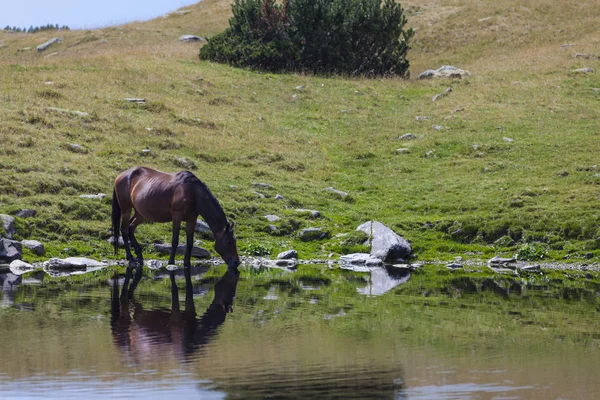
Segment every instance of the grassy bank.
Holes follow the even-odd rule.
[[[25,207],[38,210],[36,217],[17,220],[17,239],[37,239],[47,244],[48,256],[85,255],[111,258],[112,250],[104,240],[109,233],[111,184],[119,172],[134,165],[146,165],[167,171],[182,169],[178,156],[192,161],[194,172],[210,187],[235,222],[241,252],[271,254],[294,246],[302,258],[325,256],[340,249],[333,238],[317,242],[300,242],[298,231],[314,225],[328,231],[331,237],[354,230],[360,223],[375,218],[410,240],[419,259],[485,258],[498,254],[514,254],[531,242],[545,258],[582,257],[589,252],[600,255],[597,169],[600,127],[597,116],[600,81],[598,73],[580,74],[570,72],[580,67],[600,68],[598,59],[574,58],[575,53],[592,53],[598,48],[600,11],[593,4],[541,1],[526,4],[505,0],[485,6],[471,0],[457,1],[405,2],[410,25],[416,29],[410,80],[371,80],[264,74],[198,61],[198,45],[176,42],[181,34],[213,35],[225,27],[229,13],[228,1],[208,0],[189,8],[191,13],[99,30],[60,32],[65,41],[40,54],[26,49],[51,38],[52,33],[23,34],[0,32],[0,170],[0,212],[9,213]],[[473,74],[462,80],[416,81],[418,72],[444,64],[467,69]],[[169,241],[169,225],[140,226],[140,242]],[[294,212],[295,208],[317,209],[323,216],[315,219]],[[322,190],[329,186],[350,193],[344,200]],[[278,214],[277,232],[271,232],[265,214]],[[108,193],[104,200],[80,199],[80,193]],[[434,103],[432,97],[451,86],[454,91]],[[134,96],[147,101],[141,106],[123,100]],[[398,137],[408,132],[417,138],[406,142]],[[50,108],[86,112],[82,116]],[[272,188],[255,187],[254,183],[269,183]]]

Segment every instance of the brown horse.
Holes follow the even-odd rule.
[[[143,264],[142,249],[135,237],[135,228],[145,220],[155,222],[173,222],[172,235],[172,247],[168,264],[174,264],[175,256],[179,241],[179,234],[182,222],[185,222],[186,240],[186,248],[184,258],[184,266],[189,267],[195,227],[198,216],[201,215],[214,233],[216,250],[230,268],[236,268],[240,263],[232,223],[228,223],[224,212],[217,200],[205,184],[189,171],[183,171],[173,174],[165,173],[145,167],[135,167],[121,173],[116,179],[113,193],[112,210],[112,226],[116,256],[118,251],[118,238],[120,229],[123,238],[127,259],[130,263],[136,261]],[[137,257],[134,261],[129,244],[130,240]],[[136,213],[131,217],[132,209]]]

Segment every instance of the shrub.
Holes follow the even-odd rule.
[[[321,74],[378,75],[408,75],[409,62],[406,58],[410,39],[414,33],[412,29],[405,30],[406,18],[400,5],[391,0],[325,0],[284,0],[281,5],[272,0],[236,0],[232,7],[233,15],[229,22],[229,28],[212,38],[200,50],[200,59],[226,63],[238,67],[246,67],[271,71],[297,71]]]

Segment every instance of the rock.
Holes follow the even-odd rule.
[[[576,53],[574,57],[577,58],[592,59],[596,59],[600,58],[599,56],[587,53],[586,54],[582,53]]]
[[[150,154],[151,152],[151,150],[149,149],[142,149],[140,152],[141,155],[146,156]]]
[[[594,254],[591,252],[589,252],[585,254],[585,258],[588,259],[590,259],[594,257]]]
[[[298,87],[297,85],[295,89],[297,90],[301,90],[305,88],[305,86],[303,85],[299,85]]]
[[[143,104],[147,101],[145,99],[141,98],[124,98],[123,100],[127,102],[130,102],[138,104]],[[149,129],[147,128],[146,128],[147,130]]]
[[[175,11],[169,14],[181,15],[185,15],[188,14],[192,12],[192,10],[187,10],[187,9],[185,10],[181,10]]]
[[[467,76],[471,74],[469,71],[464,70],[451,66],[443,66],[435,70],[427,70],[423,72],[419,75],[417,79],[428,79],[436,77],[445,78],[443,77],[456,78],[462,78],[463,76]]]
[[[101,200],[105,198],[106,196],[106,194],[102,193],[99,193],[95,194],[83,194],[78,197],[82,198],[89,199]]]
[[[196,164],[192,161],[184,157],[180,157],[176,156],[174,160],[175,164],[180,167],[193,170],[197,168]]]
[[[348,193],[336,189],[332,187],[330,187],[323,189],[323,190],[334,194],[338,196],[342,199],[345,199],[348,195]]]
[[[368,236],[371,244],[371,250],[370,255],[384,261],[389,259],[393,260],[400,259],[405,259],[412,253],[412,249],[408,241],[383,224],[376,221],[369,221],[360,225],[356,230],[365,232]]]
[[[192,249],[191,256],[195,258],[210,258],[211,256],[209,251],[203,248],[198,247],[193,245]],[[159,252],[163,254],[170,254],[172,245],[168,244],[154,244],[154,248]],[[176,254],[182,255],[185,254],[185,250],[186,246],[185,244],[181,244],[177,247]]]
[[[33,217],[35,216],[37,212],[36,210],[28,209],[23,209],[14,213],[15,216],[21,218],[28,218]]]
[[[88,152],[88,150],[84,147],[79,144],[72,143],[67,145],[66,149],[75,153],[87,154]]]
[[[279,194],[278,194],[273,198],[276,200],[282,200],[285,198]]]
[[[268,228],[269,228],[271,232],[277,232],[279,230],[276,226],[271,224],[271,225],[268,226]]]
[[[588,68],[583,68],[575,69],[570,72],[574,73],[581,74],[593,73],[595,71],[591,68],[587,67]]]
[[[181,35],[178,40],[182,42],[202,42],[206,41],[205,39],[199,36],[193,35]]]
[[[463,268],[462,264],[454,262],[455,263],[450,263],[446,265],[446,268],[453,270],[456,269],[461,269]]]
[[[439,131],[443,130],[448,129],[447,127],[439,125],[434,125],[436,124],[432,125],[432,129]]]
[[[252,191],[252,193],[262,199],[266,198],[267,197],[263,194],[257,191]]]
[[[514,141],[514,139],[506,137],[502,137],[504,138],[502,140],[509,143],[513,143]]]
[[[147,267],[152,270],[160,269],[164,264],[162,261],[158,260],[150,260],[146,262]]]
[[[92,259],[84,257],[69,257],[64,259],[53,258],[43,263],[44,268],[48,267],[51,268],[64,268],[68,269],[70,268],[93,267],[105,267],[109,264]]]
[[[273,186],[267,183],[258,182],[254,182],[252,185],[255,187],[261,188],[264,189],[269,189]]]
[[[341,264],[362,265],[373,266],[377,266],[383,263],[381,259],[374,257],[370,254],[366,253],[354,253],[340,256],[340,260]]]
[[[25,240],[21,241],[22,246],[30,250],[37,255],[41,256],[45,254],[45,249],[43,245],[43,244],[38,241],[34,240]]]
[[[396,153],[401,154],[406,154],[410,153],[410,149],[408,148],[398,148],[397,150],[396,148]]]
[[[488,21],[494,18],[494,16],[488,16],[490,17],[486,17],[478,19],[478,22],[481,22],[479,23],[483,22]]]
[[[275,222],[280,220],[281,218],[279,216],[275,215],[272,215],[268,214],[270,215],[265,215],[264,218],[268,220],[270,222]]]
[[[296,259],[298,258],[298,254],[297,251],[292,249],[293,250],[288,250],[280,253],[277,255],[277,259],[282,260],[287,259]]]
[[[195,232],[211,236],[213,235],[213,233],[210,227],[205,221],[198,219],[197,219],[195,227]]]
[[[450,88],[448,88],[442,92],[436,95],[432,98],[432,102],[433,100],[434,102],[444,97],[450,93],[452,92],[452,88],[448,87]]]
[[[320,240],[326,237],[328,233],[324,232],[321,228],[304,228],[300,233],[299,238],[304,241],[311,241]]]
[[[488,265],[504,265],[513,263],[517,262],[515,258],[502,258],[498,256],[496,256],[489,260],[488,261]]]
[[[279,260],[275,260],[273,264],[279,267],[292,268],[298,267],[297,266],[298,264],[296,259],[277,259]]]
[[[56,38],[51,39],[37,46],[37,50],[38,52],[42,52],[52,45],[58,43],[62,43],[64,39],[60,38],[56,37]]]
[[[56,112],[60,114],[74,116],[85,117],[89,117],[90,115],[89,113],[81,111],[64,109],[53,107],[48,107],[47,110]]]
[[[16,233],[15,218],[9,215],[5,214],[0,214],[0,222],[2,223],[2,227],[4,232],[4,236],[9,239],[12,239],[14,234]]]
[[[424,121],[429,120],[429,117],[425,116],[417,116],[415,117],[416,121],[420,122]]]
[[[435,157],[435,150],[431,150],[427,151],[424,155],[424,157],[428,158],[433,157]]]
[[[15,260],[10,263],[9,268],[12,274],[19,276],[34,269],[33,265],[32,265],[20,260]]]
[[[417,138],[417,136],[411,133],[407,133],[402,135],[397,139],[404,140],[413,140]]]
[[[119,236],[117,240],[118,247],[120,247],[120,248],[124,247],[124,241],[122,236]],[[115,244],[114,243],[114,237],[112,236],[106,241],[111,245]]]
[[[306,209],[295,209],[296,212],[302,214],[310,214],[312,218],[319,218],[321,215],[319,211]]]

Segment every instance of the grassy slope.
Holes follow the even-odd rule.
[[[570,252],[575,256],[597,248],[599,214],[596,208],[600,179],[597,175],[600,126],[597,110],[600,99],[598,71],[588,75],[571,74],[572,68],[599,67],[599,61],[574,58],[575,53],[598,53],[600,10],[595,4],[545,1],[522,2],[506,0],[497,2],[459,1],[404,2],[411,24],[417,31],[411,57],[413,78],[424,69],[449,64],[472,71],[469,79],[436,81],[328,79],[308,76],[260,74],[197,61],[198,45],[177,43],[180,34],[213,35],[226,27],[230,4],[226,1],[208,0],[191,7],[191,13],[110,28],[60,33],[65,41],[41,54],[18,49],[36,45],[56,35],[48,31],[30,35],[0,32],[0,135],[0,212],[26,207],[37,208],[38,217],[18,221],[18,237],[46,241],[51,256],[86,253],[104,257],[112,252],[102,238],[108,234],[110,198],[100,202],[78,199],[80,193],[103,192],[110,195],[112,182],[120,171],[140,163],[171,172],[180,169],[174,158],[181,155],[195,161],[197,175],[207,183],[237,223],[241,249],[277,251],[295,245],[303,257],[328,254],[331,247],[297,242],[293,233],[278,237],[269,235],[263,214],[277,214],[284,219],[278,226],[288,233],[307,226],[323,226],[333,234],[350,231],[369,218],[380,220],[410,239],[420,258],[486,257],[500,251],[513,252],[525,241],[548,241],[556,258]],[[140,227],[142,241],[169,240],[167,224]],[[325,217],[314,221],[294,214],[292,207],[319,209]],[[351,201],[341,201],[321,190],[329,185],[351,193]],[[253,194],[253,182],[268,182],[275,188],[264,191],[267,200]],[[90,117],[67,116],[51,111],[47,107],[86,111]],[[148,107],[136,108],[120,100],[129,96],[148,99]],[[509,233],[517,243],[502,247],[492,245],[496,239]],[[449,96],[435,103],[430,98],[450,86],[454,90]],[[88,154],[73,153],[66,148],[71,143],[83,144]],[[409,131],[419,138],[404,143],[396,138]],[[410,147],[409,154],[396,154],[399,147]],[[433,131],[432,124],[447,126],[448,130]],[[415,121],[416,115],[428,115],[428,122]],[[282,201],[272,200],[277,192],[286,198]],[[150,156],[139,152],[150,147]],[[423,156],[432,149],[434,157]]]

